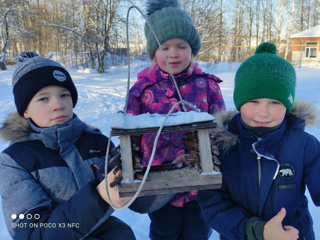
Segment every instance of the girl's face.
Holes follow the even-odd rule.
[[[173,74],[178,74],[185,70],[190,64],[191,63],[192,55],[192,50],[189,44],[189,43],[182,39],[178,38],[175,38],[168,40],[161,45],[163,49],[164,53],[164,55],[163,56],[162,51],[158,48],[155,53],[155,59],[159,67],[164,71],[168,73],[170,73],[169,67],[167,65],[165,60],[165,56],[167,58],[168,62]]]
[[[255,99],[248,102],[241,106],[240,113],[241,113],[241,117],[245,124],[252,127],[273,127],[277,126],[282,123],[286,113],[286,107],[280,102],[276,100],[267,98],[261,98],[259,99]]]
[[[24,118],[31,119],[40,127],[50,127],[55,125],[64,123],[72,119],[73,115],[73,104],[70,92],[69,90],[63,87],[57,86],[47,86],[38,91],[31,100],[24,114]]]

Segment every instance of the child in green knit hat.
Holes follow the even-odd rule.
[[[276,55],[276,45],[267,42],[260,45],[254,55],[242,63],[235,76],[234,101],[236,107],[240,112],[234,111],[221,113],[216,116],[218,126],[214,131],[214,139],[221,151],[220,159],[223,182],[221,189],[216,190],[202,191],[198,192],[198,198],[206,224],[221,234],[221,239],[239,239],[243,240],[260,239],[270,240],[289,239],[302,239],[315,240],[311,216],[308,209],[308,202],[304,192],[307,186],[315,205],[320,206],[320,190],[319,186],[320,178],[320,143],[316,138],[304,131],[305,126],[315,125],[317,113],[310,103],[295,100],[295,91],[296,77],[294,68],[288,61]]]

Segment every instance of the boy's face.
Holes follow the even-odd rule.
[[[241,113],[241,117],[245,124],[252,127],[273,127],[277,126],[282,123],[286,113],[286,107],[280,102],[276,100],[267,98],[261,98],[259,99],[255,99],[248,102],[241,106],[240,113]]]
[[[168,62],[173,74],[178,74],[185,70],[189,65],[191,61],[192,57],[192,50],[189,44],[189,43],[182,39],[178,38],[175,38],[168,40],[161,45],[163,49],[165,57],[167,58]],[[164,71],[168,73],[170,73],[169,67],[167,65],[164,57],[160,48],[158,48],[155,53],[155,59],[159,67]]]
[[[73,115],[73,104],[70,92],[68,89],[58,86],[48,86],[43,88],[36,93],[31,100],[24,114],[24,118],[31,119],[40,127],[49,127],[66,122],[72,119]]]

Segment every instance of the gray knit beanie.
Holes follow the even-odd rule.
[[[33,51],[23,52],[18,56],[18,60],[17,67],[14,72],[12,80],[14,99],[17,110],[22,117],[29,103],[35,94],[40,90],[45,87],[53,85],[58,86],[64,87],[70,91],[73,103],[73,108],[77,102],[78,94],[75,86],[72,80],[70,75],[65,68],[64,68],[58,63],[52,60],[45,58],[39,56],[36,52]]]
[[[199,34],[194,24],[192,19],[185,10],[181,9],[180,5],[178,0],[148,0],[147,5],[147,18],[161,44],[170,39],[175,38],[179,38],[183,39],[188,42],[191,47],[193,55],[196,56],[201,48],[201,39]],[[147,22],[144,29],[147,42],[147,52],[150,59],[153,60],[155,52],[159,47],[154,35]]]

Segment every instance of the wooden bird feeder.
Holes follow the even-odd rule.
[[[161,132],[171,132],[182,131],[187,132],[188,140],[188,152],[194,161],[194,167],[188,166],[172,170],[161,170],[162,165],[150,167],[161,168],[154,172],[150,171],[148,176],[139,195],[142,196],[147,195],[162,194],[180,192],[185,192],[193,190],[215,189],[220,187],[222,182],[222,177],[221,173],[214,170],[213,158],[210,141],[209,133],[211,129],[216,127],[214,117],[206,113],[199,113],[191,111],[192,112],[179,112],[171,115],[165,123]],[[135,178],[135,164],[133,158],[132,144],[131,137],[142,135],[148,133],[157,133],[162,122],[163,122],[164,116],[157,114],[145,114],[134,116],[129,114],[117,113],[113,119],[111,130],[111,136],[119,136],[120,140],[122,165],[122,173],[123,179],[118,186],[120,197],[133,196],[137,191],[142,181]],[[200,164],[200,168],[195,167]],[[170,168],[170,165],[165,166]]]

